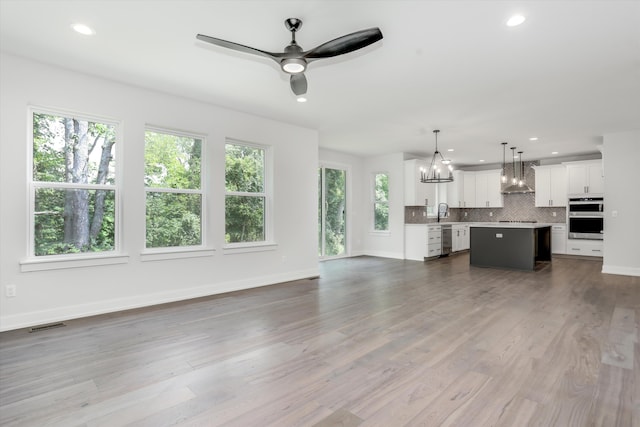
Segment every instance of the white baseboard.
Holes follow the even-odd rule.
[[[631,276],[640,276],[640,268],[634,267],[617,266],[607,265],[603,264],[602,273],[611,274]]]
[[[315,268],[262,277],[257,277],[222,283],[218,283],[151,294],[146,294],[79,305],[60,307],[48,310],[36,311],[0,317],[0,332],[59,322],[85,317],[156,305],[214,295],[235,291],[271,285],[291,281],[305,279],[319,276],[319,269]]]
[[[404,259],[404,254],[402,253],[391,252],[381,251],[366,251],[361,254],[364,255],[378,257],[387,258],[400,259]]]

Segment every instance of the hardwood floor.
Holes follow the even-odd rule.
[[[601,261],[555,257],[553,264],[533,273],[470,267],[468,253],[434,261],[422,262],[362,257],[322,262],[320,279],[294,282],[139,310],[69,321],[65,327],[30,333],[24,330],[0,333],[0,426],[168,426],[525,426],[640,426],[640,278],[600,274]]]

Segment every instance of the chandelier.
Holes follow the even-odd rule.
[[[441,131],[436,129],[432,132],[435,134],[435,151],[432,157],[430,165],[428,169],[421,167],[420,170],[420,183],[441,183],[452,182],[454,181],[453,174],[453,168],[451,164],[451,160],[445,159],[443,155],[438,150],[437,139],[438,133]],[[442,169],[446,167],[445,174],[442,174]]]

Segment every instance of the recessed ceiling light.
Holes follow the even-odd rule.
[[[78,33],[84,35],[94,35],[95,31],[90,27],[84,24],[79,23],[71,24],[71,28]]]
[[[537,141],[538,139],[538,137],[532,137],[528,139],[531,141]]]
[[[480,160],[478,161],[480,162],[484,162],[486,161],[482,159]]]
[[[559,153],[556,151],[554,151],[550,154],[555,155]]]
[[[303,103],[307,102],[307,98],[303,96],[299,96],[296,98],[297,102],[302,103]]]
[[[451,148],[446,151],[450,152],[454,152],[454,150],[455,149]]]
[[[509,18],[509,19],[506,24],[507,26],[512,27],[517,26],[521,24],[525,21],[525,17],[521,15],[514,15]]]

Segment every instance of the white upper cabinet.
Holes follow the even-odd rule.
[[[503,207],[503,197],[501,193],[501,170],[491,170],[489,171],[480,171],[475,173],[476,187],[475,206],[480,208],[487,207]]]
[[[475,172],[463,171],[463,192],[462,207],[476,207],[476,176]]]
[[[567,167],[563,165],[552,165],[548,166],[535,166],[535,207],[566,207],[567,203]]]
[[[567,172],[567,191],[569,195],[590,194],[604,194],[604,179],[601,160],[594,161],[574,162],[566,164]]]
[[[421,172],[420,168],[428,169],[428,165],[426,161],[418,159],[413,159],[404,161],[405,178],[404,187],[405,192],[404,197],[404,206],[423,206],[427,205],[434,208],[437,204],[436,193],[437,184],[420,183]]]
[[[503,207],[503,197],[501,193],[500,170],[492,170],[490,171],[454,171],[454,182],[447,185],[447,201],[450,207],[468,208],[483,207]]]
[[[464,197],[464,187],[463,172],[459,170],[454,170],[453,174],[454,178],[454,181],[446,184],[447,198],[447,202],[450,207],[463,207]]]

